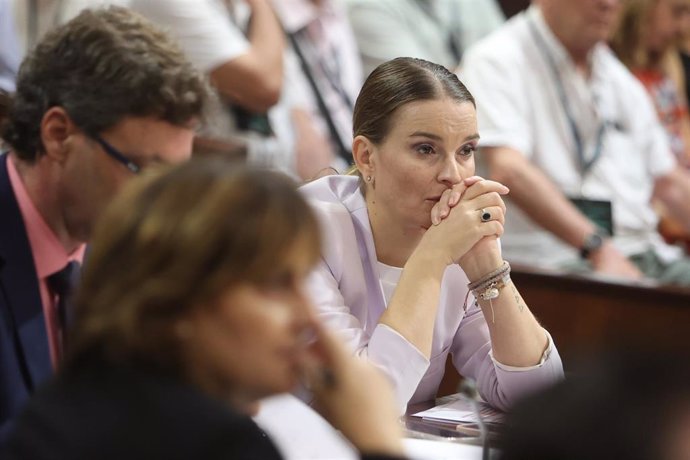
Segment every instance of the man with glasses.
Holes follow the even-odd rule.
[[[98,216],[125,181],[151,165],[182,162],[190,156],[194,134],[208,98],[206,84],[168,37],[143,18],[125,9],[113,7],[106,10],[86,11],[65,25],[48,33],[22,63],[9,116],[2,128],[2,136],[11,150],[0,156],[0,444],[8,433],[13,419],[34,389],[54,371],[62,356],[65,330],[70,318],[68,299],[76,265],[82,262],[85,247]]]

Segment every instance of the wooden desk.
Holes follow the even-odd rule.
[[[552,335],[567,369],[572,362],[584,356],[596,355],[611,349],[633,346],[643,346],[647,349],[665,349],[671,347],[688,347],[690,343],[690,289],[639,283],[613,281],[592,276],[581,276],[563,273],[557,273],[525,267],[514,267],[511,276],[532,311],[541,323]]]
[[[629,347],[643,347],[647,350],[677,348],[686,349],[690,348],[690,289],[684,288],[609,280],[590,275],[574,275],[521,266],[513,266],[511,276],[532,311],[540,322],[551,334],[563,360],[566,371],[573,369],[579,362],[614,349],[621,349]],[[439,388],[438,397],[456,392],[460,378],[449,359],[446,364],[446,373]]]

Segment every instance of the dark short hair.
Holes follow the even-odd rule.
[[[202,116],[209,93],[204,77],[188,62],[180,48],[164,33],[143,17],[127,9],[113,6],[106,9],[86,10],[64,25],[48,32],[22,63],[17,78],[17,87],[7,121],[1,135],[19,157],[27,161],[33,161],[45,151],[40,138],[40,126],[42,118],[48,109],[55,106],[63,107],[78,127],[90,134],[96,134],[116,124],[126,116],[152,116],[179,126],[185,125]]]
[[[378,144],[384,140],[390,130],[390,122],[395,111],[402,106],[411,102],[449,97],[459,102],[468,102],[475,106],[474,98],[458,77],[443,66],[422,59],[401,57],[380,64],[367,78],[356,100],[353,117],[353,133],[355,137],[361,135]]]

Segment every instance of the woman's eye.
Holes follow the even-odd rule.
[[[475,153],[476,149],[476,147],[472,145],[468,145],[461,148],[460,153],[463,156],[467,157],[471,156]]]
[[[426,155],[434,153],[434,150],[432,146],[425,144],[417,147],[417,152],[421,154]]]

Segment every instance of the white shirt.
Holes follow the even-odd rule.
[[[656,231],[657,217],[650,204],[655,178],[675,168],[675,162],[651,101],[641,85],[617,59],[605,44],[598,44],[590,53],[591,76],[588,80],[578,71],[566,50],[549,29],[538,7],[533,6],[509,21],[504,27],[466,52],[461,77],[476,99],[481,140],[480,145],[509,147],[525,155],[566,195],[608,200],[613,202],[614,244],[626,255],[637,254],[653,246],[661,256],[678,257],[673,248],[665,245]],[[502,242],[505,256],[510,261],[547,266],[560,266],[577,257],[576,251],[534,223],[518,208],[510,205]],[[583,143],[584,158],[591,159],[597,149],[597,132],[604,122],[608,125],[601,139],[601,154],[588,173],[583,176],[574,136],[561,99],[559,84]],[[478,158],[479,173],[484,172],[480,154]]]
[[[223,63],[246,53],[249,48],[249,43],[242,32],[231,20],[226,4],[221,0],[61,0],[61,22],[65,22],[76,16],[83,8],[95,8],[110,5],[124,6],[136,11],[168,32],[173,35],[189,60],[204,73],[208,73]]]
[[[217,0],[194,1],[190,0],[130,0],[130,7],[155,22],[163,25],[176,39],[190,61],[203,72],[208,73],[224,63],[246,53],[249,48],[249,43],[240,29],[232,22],[227,7],[223,1]]]
[[[459,58],[450,47],[451,42],[459,52],[501,25],[505,18],[496,0],[347,0],[350,21],[356,36],[366,76],[378,65],[396,57],[405,56],[425,59],[442,65],[452,70],[458,66]]]

